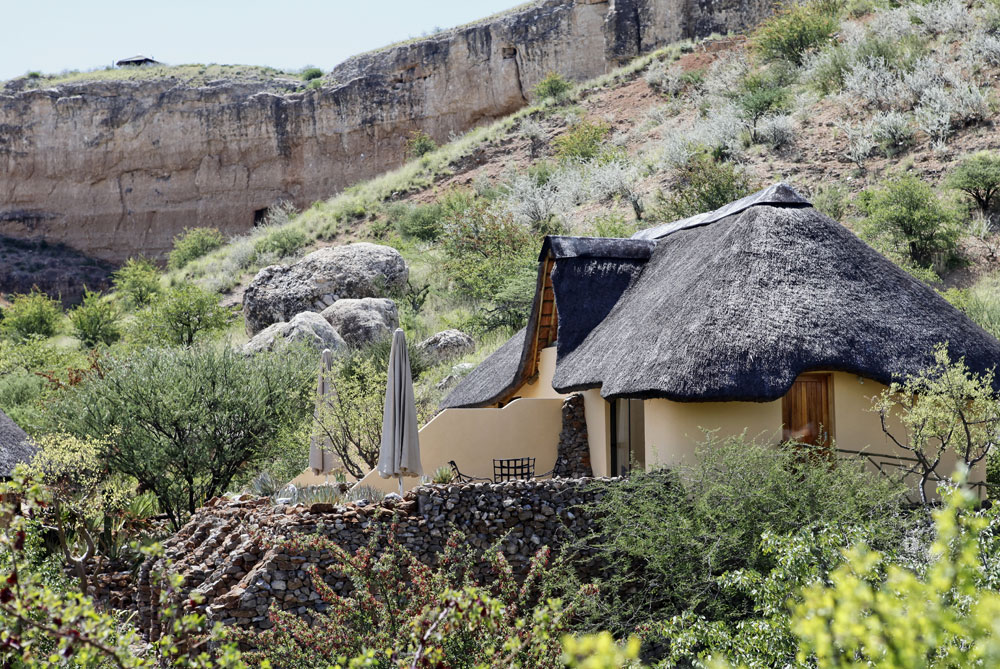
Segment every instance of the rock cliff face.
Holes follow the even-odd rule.
[[[491,19],[420,40],[352,58],[329,74],[322,89],[294,92],[298,85],[285,79],[254,84],[224,80],[195,88],[173,79],[79,83],[38,90],[20,90],[19,79],[0,90],[0,235],[58,241],[101,259],[119,261],[137,253],[160,256],[170,249],[172,237],[185,227],[214,226],[231,235],[250,229],[269,207],[282,200],[302,207],[402,163],[408,132],[421,129],[438,140],[504,116],[525,105],[535,84],[551,70],[577,80],[596,76],[633,57],[682,38],[743,29],[769,12],[770,0],[546,0]]]

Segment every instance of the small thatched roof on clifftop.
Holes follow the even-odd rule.
[[[815,370],[845,371],[886,383],[920,371],[932,362],[934,346],[946,342],[953,357],[964,357],[970,368],[979,373],[1000,364],[1000,343],[928,287],[896,266],[839,224],[812,208],[788,187],[780,185],[713,213],[643,231],[636,236],[656,247],[617,298],[598,323],[585,325],[586,336],[572,347],[563,346],[564,332],[579,336],[578,317],[570,316],[592,292],[592,287],[555,284],[555,301],[559,315],[557,364],[552,386],[561,392],[599,387],[603,397],[667,398],[677,401],[770,401],[783,396],[800,373]],[[506,382],[471,394],[463,381],[446,400],[443,406],[482,406],[495,402],[495,393],[524,376],[522,355],[522,370],[499,369],[488,358],[480,367],[492,367]],[[485,378],[487,371],[475,370],[477,378]],[[524,342],[531,341],[530,323]]]

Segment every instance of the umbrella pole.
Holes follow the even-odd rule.
[[[401,498],[403,495],[403,479],[402,475],[399,475],[398,477],[399,483],[399,487],[400,491],[399,493]]]

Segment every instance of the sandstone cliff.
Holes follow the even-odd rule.
[[[407,134],[419,128],[440,141],[475,126],[504,116],[525,105],[535,84],[551,70],[577,80],[593,77],[635,56],[683,38],[741,29],[759,20],[772,4],[766,0],[548,0],[431,37],[352,58],[330,72],[322,89],[295,92],[289,80],[253,83],[224,80],[195,87],[174,79],[78,83],[37,90],[22,90],[18,80],[7,85],[0,96],[0,234],[22,238],[43,237],[105,260],[118,261],[138,252],[159,257],[170,248],[172,237],[185,227],[214,226],[231,235],[251,228],[269,206],[283,199],[302,207],[402,163]]]

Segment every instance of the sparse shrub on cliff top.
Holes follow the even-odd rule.
[[[419,158],[437,149],[437,144],[431,136],[420,130],[411,131],[409,138],[406,143],[406,154],[412,158]]]
[[[125,300],[131,307],[140,308],[147,305],[160,290],[159,274],[154,266],[148,259],[141,257],[129,259],[113,276],[113,283],[116,291],[123,296]]]
[[[190,346],[203,335],[223,329],[232,321],[233,315],[230,310],[220,305],[217,295],[192,284],[184,284],[168,291],[153,305],[138,313],[130,329],[131,340],[141,343],[181,346]]]
[[[572,88],[572,84],[563,76],[555,72],[550,72],[535,86],[534,93],[536,98],[541,99],[552,99],[556,101],[561,101]]]
[[[318,79],[323,76],[323,72],[320,68],[314,67],[307,67],[302,71],[301,76],[304,81],[310,81]]]
[[[836,4],[831,2],[812,2],[804,5],[794,4],[787,5],[762,24],[752,35],[752,43],[755,50],[767,59],[785,59],[797,65],[801,64],[804,54],[829,39],[839,26]]]
[[[168,266],[172,269],[180,269],[193,260],[199,258],[220,247],[224,242],[223,235],[217,228],[186,228],[183,233],[174,238],[174,248],[169,255]]]
[[[11,300],[11,305],[3,310],[3,318],[0,322],[0,332],[5,334],[15,339],[25,339],[33,336],[50,337],[56,333],[59,321],[62,315],[62,310],[58,302],[37,290],[33,290],[28,294],[14,295]]]
[[[120,314],[116,305],[109,299],[97,293],[85,289],[84,297],[82,303],[69,312],[69,318],[79,339],[86,345],[91,347],[101,344],[112,344],[120,338],[120,331],[118,325]]]

